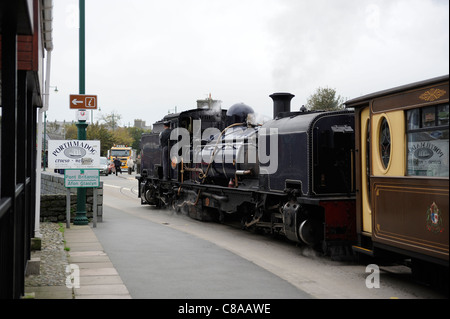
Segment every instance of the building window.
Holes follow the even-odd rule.
[[[449,104],[442,104],[442,105],[413,109],[406,111],[407,123],[408,161],[407,164],[407,175],[414,176],[424,176],[445,177],[449,177]]]
[[[386,118],[383,118],[381,123],[379,135],[379,143],[381,159],[385,170],[386,169],[387,169],[390,161],[391,153],[391,137],[389,125]]]

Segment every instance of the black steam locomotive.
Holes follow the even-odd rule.
[[[270,96],[274,102],[273,119],[261,125],[253,123],[254,110],[243,103],[233,105],[227,111],[210,105],[175,114],[166,115],[164,119],[154,124],[152,133],[143,135],[141,141],[141,171],[138,177],[140,203],[172,208],[199,220],[239,220],[243,228],[255,228],[285,235],[288,239],[328,251],[330,247],[351,243],[356,239],[355,222],[354,127],[354,112],[348,110],[325,112],[317,112],[302,110],[294,112],[290,111],[290,102],[294,95],[287,93],[275,93]],[[160,135],[164,123],[170,123],[171,138],[167,145],[160,145]],[[164,172],[165,164],[168,169]]]

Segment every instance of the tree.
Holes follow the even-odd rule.
[[[336,96],[336,89],[324,88],[319,87],[314,94],[313,94],[307,99],[307,103],[306,105],[308,109],[313,110],[338,110],[343,108],[343,104],[344,100],[340,95]]]
[[[61,125],[57,123],[56,119],[54,122],[47,122],[46,128],[47,132],[48,133],[52,134],[56,134],[60,131],[61,127]]]
[[[140,143],[141,137],[143,133],[149,133],[152,131],[150,130],[146,130],[141,128],[135,127],[128,127],[127,129],[130,135],[133,139],[133,141],[131,145],[132,148],[137,150],[139,153],[140,149]]]
[[[112,133],[114,144],[126,145],[131,146],[134,140],[132,136],[131,137],[127,129],[128,128],[123,127],[117,127],[113,133],[112,131]]]
[[[70,123],[72,124],[66,124],[65,129],[65,136],[66,140],[74,139],[75,141],[78,137],[78,128],[77,128],[75,123]]]
[[[113,136],[113,134],[107,129],[105,125],[97,123],[88,125],[86,135],[87,133],[87,139],[90,140],[100,140],[101,154],[106,157],[108,151],[114,143]]]
[[[107,128],[112,129],[110,130],[114,131],[119,127],[120,121],[122,117],[120,114],[114,113],[114,110],[112,113],[104,115],[101,115],[101,116],[100,120],[104,122]]]

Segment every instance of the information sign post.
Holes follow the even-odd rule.
[[[98,169],[65,169],[64,181],[64,185],[67,189],[67,202],[70,203],[70,188],[84,189],[89,188],[93,188],[93,209],[94,227],[96,227],[97,219],[97,189],[100,184],[100,178]],[[70,205],[68,205],[67,208],[66,224],[67,228],[70,228]],[[78,209],[77,214],[78,216]]]
[[[79,94],[84,96],[85,92],[85,0],[79,0],[80,23],[79,34]],[[76,216],[74,220],[74,225],[88,225],[88,220],[86,216],[86,188],[77,188],[77,209]],[[88,125],[85,120],[79,120],[76,125],[78,129],[78,140],[86,140],[86,128]]]
[[[86,189],[84,188],[78,188],[77,191],[77,209],[76,216],[74,220],[74,224],[77,225],[88,225],[89,221],[87,218],[86,213]],[[86,127],[89,125],[84,121],[79,121],[76,125],[78,129],[78,140],[82,141],[86,140]]]

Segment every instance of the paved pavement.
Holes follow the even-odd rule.
[[[68,262],[72,266],[73,282],[65,286],[27,287],[26,292],[34,292],[34,299],[237,299],[309,299],[311,296],[255,264],[209,242],[185,233],[126,214],[119,210],[108,207],[108,220],[98,224],[94,230],[91,225],[81,226],[71,225],[65,232],[66,247],[70,247]]]
[[[75,287],[73,289],[75,299],[109,298],[118,299],[127,299],[131,298],[130,294],[110,260],[108,256],[104,251],[93,230],[90,226],[75,226],[71,225],[70,229],[66,229],[64,237],[66,241],[66,246],[70,247],[69,258],[70,264],[75,265],[79,267],[80,282],[79,288]]]
[[[33,293],[35,299],[130,299],[131,297],[127,289],[96,236],[90,225],[83,226],[71,225],[71,227],[65,229],[64,236],[66,243],[66,247],[70,248],[68,260],[71,266],[73,281],[63,286],[26,287],[26,293]]]
[[[132,214],[126,213],[119,209],[108,206],[108,218],[98,224],[94,231],[126,285],[132,297],[140,299],[308,299],[312,296],[297,288],[290,283],[248,260],[211,242],[182,231],[143,218],[152,211],[147,208],[135,208]]]
[[[149,210],[132,202],[129,207],[124,206],[123,198],[112,196],[104,205],[104,213],[107,217],[93,229],[91,225],[81,226],[72,225],[64,231],[66,246],[70,248],[68,261],[72,267],[74,282],[67,285],[75,287],[60,286],[28,287],[26,291],[34,291],[34,299],[194,299],[308,299],[312,296],[299,289],[280,277],[235,254],[208,241],[149,220],[124,212],[142,210],[148,215]]]
[[[54,286],[38,287],[27,287],[25,292],[34,292],[34,299],[159,299],[158,304],[164,299],[289,299],[298,303],[298,299],[308,299],[313,297],[300,289],[249,260],[242,258],[228,250],[220,247],[210,241],[202,239],[168,226],[168,223],[155,222],[142,217],[153,214],[153,210],[133,203],[129,205],[120,196],[114,195],[105,204],[106,218],[93,229],[92,225],[82,226],[71,225],[65,232],[66,247],[70,247],[69,262],[73,266],[74,284],[78,284],[76,279],[79,278],[79,287]]]

